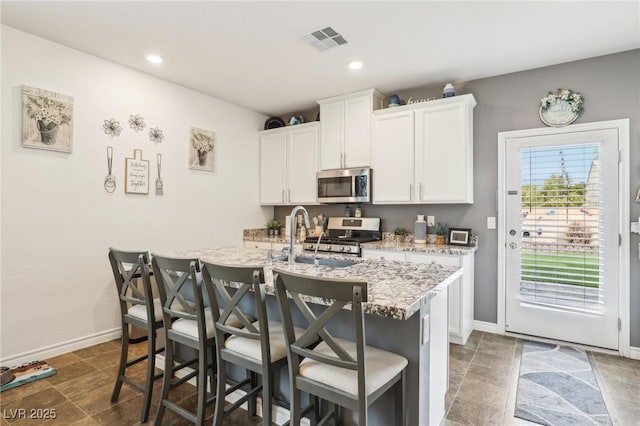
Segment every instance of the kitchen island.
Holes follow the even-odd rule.
[[[408,359],[406,391],[406,411],[409,425],[426,425],[439,424],[444,415],[444,396],[446,392],[448,379],[447,296],[448,286],[462,277],[462,269],[438,264],[418,264],[386,260],[372,260],[350,257],[355,263],[351,266],[340,268],[310,265],[301,263],[294,266],[296,272],[320,277],[365,280],[368,284],[368,302],[364,305],[366,334],[366,344],[394,352],[404,356]],[[161,254],[182,257],[197,257],[203,260],[234,265],[266,265],[268,250],[241,248],[221,248],[165,253]],[[369,425],[393,425],[393,394],[389,393],[378,400],[369,409]],[[279,318],[275,297],[268,297],[268,317]],[[351,331],[338,327],[329,330],[337,337],[353,338]],[[266,279],[266,293],[274,296],[273,277],[267,268]],[[287,262],[275,261],[272,266],[285,269],[289,268]],[[345,410],[345,424],[352,424],[350,413]],[[281,392],[288,394],[286,382],[281,381]],[[322,305],[326,303],[321,298],[312,302]],[[349,321],[345,311],[344,322]]]

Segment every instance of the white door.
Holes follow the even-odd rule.
[[[573,342],[618,350],[619,234],[619,159],[618,136],[616,129],[606,129],[506,139],[506,190],[505,233],[506,251],[505,292],[506,296],[505,327],[507,331]]]

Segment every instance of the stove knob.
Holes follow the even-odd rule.
[[[345,250],[345,246],[341,246],[340,249],[341,252],[344,252]]]
[[[330,249],[331,251],[331,245],[327,245],[329,244],[325,245],[325,250],[329,251]]]

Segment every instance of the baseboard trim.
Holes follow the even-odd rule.
[[[115,339],[120,338],[122,332],[120,327],[97,333],[40,348],[4,358],[0,362],[3,366],[14,366],[37,360],[43,360],[80,349]]]
[[[629,357],[632,359],[640,360],[640,347],[635,347],[631,346],[630,348],[629,346]]]
[[[498,328],[498,324],[494,323],[486,322],[482,321],[474,320],[473,325],[473,329],[478,331],[496,334],[501,334]]]
[[[278,425],[282,425],[290,420],[290,412],[285,408],[278,405],[272,405],[272,422]],[[228,403],[233,403],[237,401],[247,393],[241,390],[237,390],[232,393],[227,395],[225,399]],[[158,354],[156,357],[156,367],[164,371],[164,365],[165,359],[164,355]],[[175,373],[175,376],[179,378],[183,377],[190,373],[194,370],[188,366]],[[260,397],[257,397],[257,403],[256,412],[259,417],[262,417],[262,401]],[[306,426],[310,426],[309,418],[303,418],[301,421],[301,425]],[[187,381],[195,387],[196,385],[196,379],[195,377]],[[245,410],[248,408],[246,403],[239,406]]]

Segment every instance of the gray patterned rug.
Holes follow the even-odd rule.
[[[588,358],[584,351],[571,347],[526,341],[523,346],[517,390],[515,416],[539,424],[553,426],[576,425],[612,425],[611,421],[600,390]]]

